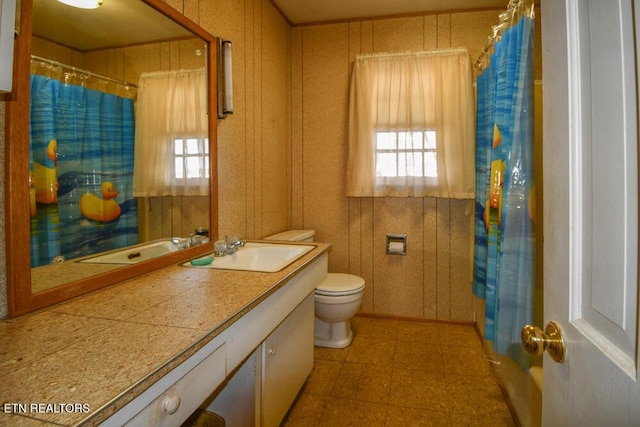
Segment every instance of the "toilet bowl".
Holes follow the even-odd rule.
[[[338,348],[348,347],[353,338],[353,333],[351,327],[351,320],[357,312],[361,304],[365,286],[364,280],[356,275],[340,273],[328,273],[325,279],[315,287],[315,309],[314,344],[319,347]],[[265,240],[278,240],[308,242],[313,241],[314,230],[290,230],[285,232],[267,237]]]

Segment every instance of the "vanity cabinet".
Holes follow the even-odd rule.
[[[222,389],[213,396],[205,410],[221,415],[226,421],[227,426],[279,426],[313,368],[314,293],[310,293],[303,301],[256,349],[230,377]]]
[[[244,425],[278,426],[310,373],[313,365],[314,289],[327,275],[327,256],[325,252],[310,264],[299,270],[282,286],[212,339],[200,349],[105,421],[104,426],[146,426],[179,425],[201,406],[217,413],[227,420],[227,426]]]
[[[261,347],[262,372],[261,385],[261,425],[266,427],[279,426],[313,368],[314,352],[314,296],[312,292],[296,309],[265,341]]]

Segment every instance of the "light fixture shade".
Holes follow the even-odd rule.
[[[233,114],[233,95],[232,72],[232,58],[231,41],[219,39],[218,71],[218,118],[223,119],[229,114]]]
[[[95,9],[102,5],[103,0],[57,0],[60,2],[74,7],[86,9]]]

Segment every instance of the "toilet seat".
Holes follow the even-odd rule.
[[[361,292],[365,286],[365,281],[361,277],[350,274],[338,273],[328,273],[326,279],[316,286],[315,295],[332,296],[343,296],[352,295]]]

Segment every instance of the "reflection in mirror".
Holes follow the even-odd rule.
[[[26,261],[9,256],[10,314],[16,314],[100,287],[207,250],[209,229],[215,234],[215,198],[210,195],[215,185],[215,129],[215,121],[208,114],[215,92],[208,62],[215,57],[208,46],[215,46],[214,37],[158,0],[108,0],[95,10],[78,9],[55,1],[34,0],[30,58],[21,60],[30,76],[22,79],[30,89],[30,123],[15,123],[25,115],[16,114],[17,106],[9,106],[9,132],[24,138],[29,151],[8,150],[9,164],[28,164],[28,172],[15,170],[20,177],[28,174],[28,208],[12,200],[9,218],[15,224],[20,223],[19,214],[29,216],[29,233],[18,231],[8,236],[6,240],[19,241],[22,235],[29,236],[30,284],[16,279]],[[96,254],[122,250],[124,257],[110,257],[106,264]],[[20,125],[30,129],[28,139],[19,134]],[[30,0],[23,0],[22,12],[32,10]],[[32,23],[22,15],[22,31]],[[178,108],[163,118],[167,105]],[[177,98],[185,101],[178,107]]]

